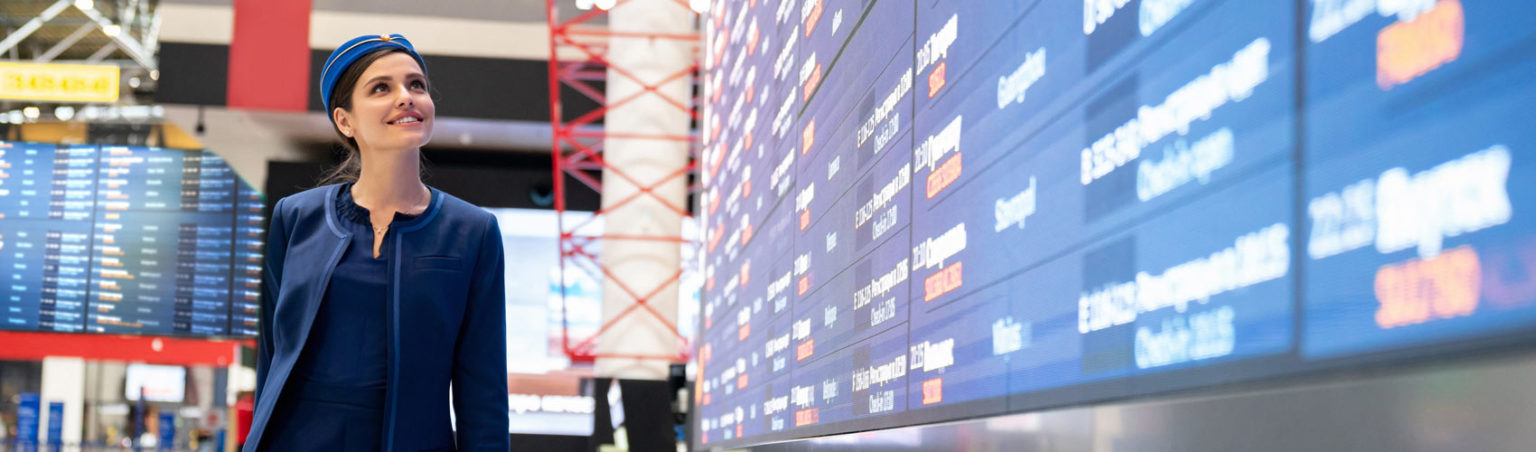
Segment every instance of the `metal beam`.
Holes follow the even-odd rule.
[[[51,20],[47,21],[45,25],[64,26],[76,26],[93,21],[83,16],[65,15],[61,13],[59,16],[55,17]],[[28,22],[34,16],[29,16],[25,18],[0,17],[0,30],[11,30],[16,29]],[[125,26],[141,27],[140,28],[149,26],[152,18],[147,15],[143,17],[137,17],[132,21],[119,23]]]
[[[85,61],[89,63],[99,63],[114,51],[118,49],[118,45],[114,42],[109,42],[97,51],[87,58]]]
[[[46,22],[52,19],[72,4],[71,0],[59,0],[46,9],[38,16],[29,21],[10,35],[0,42],[0,52],[10,50],[38,29]]]
[[[34,62],[39,63],[46,63],[52,60],[76,43],[90,32],[99,27],[96,23],[88,23],[81,26],[69,35],[57,43],[44,53],[34,58]]]
[[[157,68],[157,62],[152,53],[148,52],[140,42],[129,35],[128,29],[120,27],[121,31],[114,36],[109,36],[115,44],[131,58],[145,68],[153,70]],[[112,23],[98,11],[94,9],[80,11],[104,28]]]
[[[124,24],[128,23],[138,14],[140,2],[139,0],[129,0],[128,4],[118,10],[119,14],[119,22]]]
[[[153,14],[144,37],[144,46],[148,53],[152,55],[157,55],[159,48],[159,34],[161,29],[163,16],[159,16],[158,11]]]
[[[121,68],[139,68],[137,62],[127,59],[112,59],[104,58],[97,60],[75,59],[55,59],[50,63],[63,64],[67,64],[88,65],[92,64],[101,65],[115,65]],[[116,50],[114,47],[112,50]]]

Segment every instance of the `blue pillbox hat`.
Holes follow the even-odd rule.
[[[320,91],[327,118],[331,117],[332,107],[330,103],[332,92],[342,73],[361,57],[378,49],[388,47],[395,47],[403,50],[414,58],[421,66],[424,75],[426,71],[426,66],[420,55],[415,50],[411,43],[402,34],[390,34],[386,35],[366,35],[353,38],[336,49],[327,59],[321,73]]]

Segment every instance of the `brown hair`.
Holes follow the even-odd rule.
[[[325,112],[327,117],[332,123],[332,128],[346,154],[343,160],[322,177],[319,185],[326,185],[343,182],[354,182],[358,179],[361,169],[361,158],[356,139],[342,134],[333,117],[335,107],[351,112],[352,104],[352,94],[363,73],[374,62],[391,53],[406,53],[402,48],[388,47],[373,51],[360,57],[341,74],[332,92],[330,103],[332,110]],[[423,153],[421,157],[420,177],[425,178],[427,162]]]

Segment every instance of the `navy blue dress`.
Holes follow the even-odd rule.
[[[372,257],[373,235],[369,211],[354,202],[350,193],[351,182],[342,186],[334,202],[337,211],[353,240],[333,273],[315,318],[308,343],[302,352],[271,420],[269,442],[265,441],[261,449],[275,451],[380,451],[383,434],[388,365],[387,278],[391,248],[389,240],[382,240],[379,258]],[[417,217],[396,212],[392,224],[399,224]]]

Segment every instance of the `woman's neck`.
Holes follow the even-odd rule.
[[[365,153],[359,177],[352,189],[352,194],[356,203],[371,210],[381,210],[385,213],[399,212],[413,214],[422,209],[429,199],[425,186],[421,183],[419,173],[419,149],[403,149],[405,150],[379,151]]]

